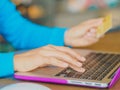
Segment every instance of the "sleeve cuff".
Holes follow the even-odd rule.
[[[0,53],[0,77],[4,77],[10,75],[12,75],[14,72],[14,67],[13,63],[14,53],[12,52],[10,53]]]
[[[52,44],[58,46],[64,46],[64,34],[66,30],[67,32],[68,28],[59,28],[55,27],[50,38],[49,43],[50,44]]]

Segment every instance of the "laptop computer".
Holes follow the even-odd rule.
[[[85,56],[87,60],[83,63],[83,68],[84,68],[87,70],[83,73],[81,73],[74,70],[69,67],[67,68],[61,68],[53,66],[43,67],[45,68],[39,68],[30,72],[16,72],[14,76],[17,79],[33,81],[44,82],[52,83],[63,84],[86,86],[90,87],[105,88],[109,88],[113,86],[120,77],[120,54],[114,53],[98,52],[89,50],[85,50],[75,49],[75,51],[77,51],[81,55]]]

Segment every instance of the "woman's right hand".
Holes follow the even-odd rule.
[[[49,46],[46,46],[36,49],[31,50],[21,54],[16,54],[14,57],[14,67],[15,71],[19,71],[24,72],[33,70],[37,68],[46,66],[51,65],[61,67],[63,68],[70,67],[77,71],[82,72],[86,71],[84,70],[86,69],[82,68],[82,62],[86,61],[84,60],[86,59],[78,54],[78,53],[67,47],[63,47],[59,46],[47,45]]]

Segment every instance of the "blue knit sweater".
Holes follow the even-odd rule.
[[[52,28],[44,26],[38,25],[35,24],[22,17],[18,11],[16,9],[15,5],[8,0],[0,0],[0,35],[1,35],[17,49],[22,50],[37,48],[48,44],[52,44],[62,46],[64,45],[64,33],[66,30],[66,28],[62,28],[54,27]],[[11,53],[0,53],[0,77],[4,77],[9,75],[13,75],[14,73],[14,66],[13,62],[14,56],[14,52],[9,52]]]

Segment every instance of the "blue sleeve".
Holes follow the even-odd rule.
[[[1,0],[3,3],[4,1],[3,5],[0,6],[0,24],[2,25],[1,29],[1,33],[5,39],[11,43],[15,48],[20,49],[29,49],[38,47],[43,46],[48,44],[52,44],[62,46],[64,45],[64,33],[66,30],[66,28],[60,28],[56,27],[52,28],[48,27],[35,24],[22,17],[21,16],[19,12],[15,10],[17,9],[16,8],[15,5],[8,0]]]
[[[40,25],[35,24],[22,17],[18,11],[16,11],[16,9],[15,5],[8,0],[1,0],[0,3],[0,34],[9,42],[17,49],[31,49],[43,46],[48,44],[52,44],[62,46],[64,45],[64,34],[67,29],[65,28],[54,27],[52,28]],[[13,58],[8,59],[10,58],[8,57],[14,57],[10,54],[0,54],[1,55],[0,60],[0,64],[3,63],[3,59],[6,64],[7,65],[3,64],[1,69],[1,66],[0,69],[0,73],[2,73],[7,74],[13,73],[13,69],[11,67],[13,64],[9,62],[12,62]],[[6,67],[11,69],[8,71],[6,71],[2,69]],[[12,65],[7,66],[8,63]]]
[[[9,53],[0,53],[0,77],[9,76],[7,75],[11,75],[15,72],[14,71],[13,59],[14,53],[13,52]]]

